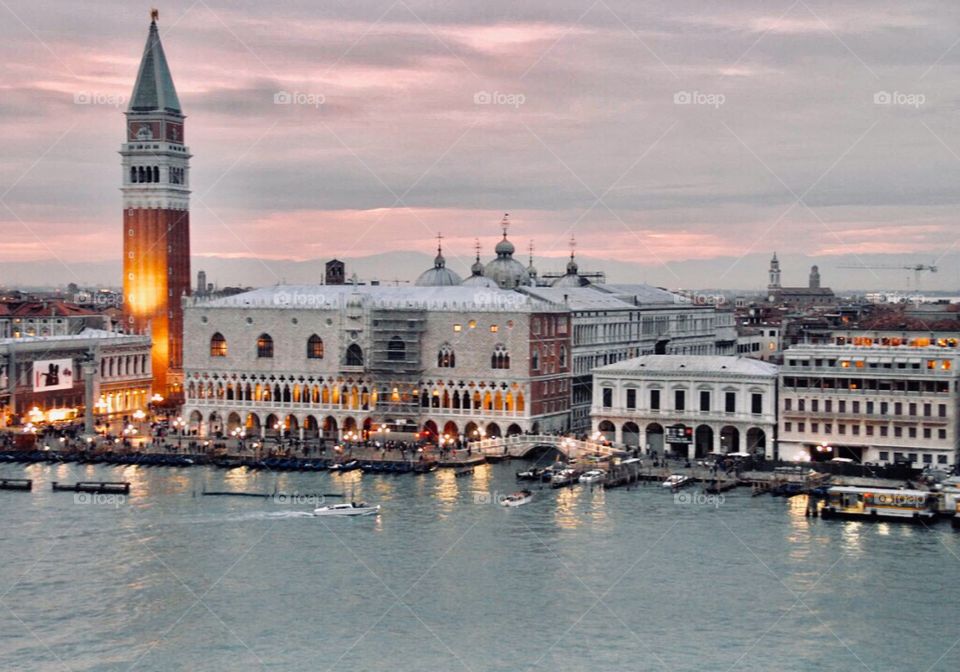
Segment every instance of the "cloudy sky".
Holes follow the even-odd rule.
[[[533,238],[538,255],[562,257],[573,234],[582,255],[656,266],[686,260],[714,260],[776,250],[824,258],[882,253],[928,255],[930,262],[955,249],[958,236],[960,4],[953,2],[781,0],[627,0],[436,2],[412,0],[285,2],[186,0],[160,4],[160,32],[187,120],[187,139],[192,151],[192,242],[195,255],[273,259],[353,257],[395,250],[430,251],[442,230],[447,257],[470,257],[477,236],[489,257],[503,211],[511,213],[511,236],[521,250]],[[100,261],[120,257],[120,159],[124,103],[132,89],[149,22],[149,6],[127,0],[69,3],[44,0],[0,0],[0,224],[0,261]],[[293,104],[274,104],[277,92],[295,93]]]

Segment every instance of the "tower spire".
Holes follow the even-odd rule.
[[[510,225],[509,218],[509,214],[505,213],[502,218],[501,222],[501,226],[503,231],[503,238],[506,239],[507,237],[507,231]]]
[[[136,81],[128,108],[128,112],[167,112],[183,114],[157,28],[158,11],[154,9],[151,13],[151,22]]]

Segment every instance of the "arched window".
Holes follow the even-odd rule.
[[[136,168],[138,177],[136,181],[140,183],[141,183],[145,182],[144,167],[140,166]]]
[[[324,344],[322,339],[318,335],[314,334],[309,337],[307,344],[307,359],[323,359],[324,355]]]
[[[210,357],[225,357],[227,354],[227,343],[225,338],[220,332],[216,332],[210,339]]]
[[[364,359],[362,350],[358,344],[354,343],[349,346],[346,351],[345,364],[349,366],[362,366],[364,362]]]
[[[496,369],[510,369],[510,359],[509,354],[506,348],[503,344],[497,344],[495,347],[494,352],[491,358],[491,368]]]
[[[531,358],[531,367],[533,371],[539,371],[540,367],[540,353],[539,348],[534,348]]]
[[[405,352],[406,348],[405,344],[401,338],[396,335],[389,340],[388,347],[387,357],[389,361],[405,361]]]
[[[130,179],[131,183],[137,183],[137,171],[136,167],[131,166],[130,169]]]
[[[152,171],[152,182],[157,183],[159,183],[160,179],[159,174],[159,167],[157,166],[153,166]]]
[[[257,338],[257,358],[273,358],[274,354],[274,345],[272,337],[268,334],[264,333]]]
[[[438,355],[438,361],[437,366],[441,368],[455,368],[455,353],[452,347],[449,343],[445,343],[440,349]]]

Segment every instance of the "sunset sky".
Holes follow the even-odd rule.
[[[533,238],[539,255],[562,257],[573,234],[582,255],[652,264],[782,250],[811,256],[927,252],[932,260],[954,248],[958,236],[960,4],[954,2],[700,1],[554,0],[459,2],[229,2],[199,0],[159,4],[162,40],[187,120],[186,139],[192,151],[192,235],[194,255],[280,259],[354,257],[396,250],[432,251],[442,230],[448,257],[471,257],[478,236],[489,258],[502,212],[512,213],[511,237],[522,251]],[[0,261],[55,259],[96,261],[120,257],[120,157],[125,103],[132,89],[149,24],[150,5],[120,0],[74,3],[0,0],[0,222]],[[291,105],[274,104],[277,92],[296,94]]]

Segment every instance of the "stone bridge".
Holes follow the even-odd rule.
[[[575,459],[587,455],[594,455],[609,456],[621,453],[624,449],[594,441],[584,441],[568,437],[552,435],[538,435],[518,434],[503,438],[489,438],[476,441],[470,443],[471,449],[484,455],[498,456],[507,455],[514,457],[524,457],[535,449],[545,447],[553,448],[565,455],[569,459]]]

